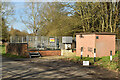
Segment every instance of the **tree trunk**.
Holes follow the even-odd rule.
[[[105,27],[104,23],[104,19],[103,17],[102,28],[102,32],[104,32],[104,25]]]
[[[105,23],[106,21],[106,28],[105,32],[109,31],[108,30],[108,13],[107,15]]]
[[[110,27],[110,31],[113,32],[112,23],[112,7],[110,2],[110,25],[109,23]]]

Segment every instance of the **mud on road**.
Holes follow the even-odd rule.
[[[10,59],[3,57],[2,68],[2,76],[3,80],[118,80],[118,73],[106,70],[99,67],[93,66],[86,67],[81,65],[81,64],[71,62],[61,59],[61,57],[56,57],[51,56],[53,57],[34,58],[30,59]]]

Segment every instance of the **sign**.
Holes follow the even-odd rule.
[[[88,51],[91,52],[93,51],[91,47],[88,47]]]
[[[72,43],[72,37],[68,36],[64,37],[62,37],[62,43]]]
[[[55,42],[55,38],[50,38],[50,42],[54,42],[53,43]]]
[[[71,44],[65,44],[65,49],[71,49]]]
[[[89,66],[89,61],[83,61],[83,66]]]

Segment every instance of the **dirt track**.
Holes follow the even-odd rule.
[[[62,60],[60,58],[62,57],[45,57],[41,58],[25,59],[10,59],[3,57],[2,74],[3,72],[2,78],[3,76],[3,80],[118,80],[116,79],[118,75],[116,75],[118,74],[104,69],[102,69],[98,67],[93,66],[85,67],[79,64]]]

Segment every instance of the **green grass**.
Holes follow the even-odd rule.
[[[119,61],[118,56],[120,53],[118,50],[115,55],[113,57],[112,61],[110,61],[110,57],[109,56],[105,57],[102,57],[101,60],[97,61],[95,65],[97,65],[101,66],[105,68],[107,68],[111,70],[118,70],[120,67],[118,65],[118,59]]]
[[[5,54],[2,54],[2,56],[10,58],[26,58],[22,56],[13,55],[9,53]]]
[[[5,54],[6,50],[5,52],[5,45],[0,45],[0,54]]]
[[[82,58],[77,56],[73,57],[64,57],[68,60],[71,61],[76,62],[89,61],[90,63],[91,64],[97,66],[99,66],[110,69],[111,70],[115,70],[115,71],[119,69],[120,69],[120,66],[118,66],[118,55],[120,55],[120,51],[117,51],[115,55],[112,57],[113,59],[110,63],[110,56],[106,56],[99,58],[100,57],[96,57],[96,62],[94,62],[94,58],[88,57],[84,57],[81,59]]]
[[[24,58],[26,57],[22,56],[13,55],[9,53],[6,54],[5,47],[5,45],[0,45],[0,54],[2,54],[2,56],[12,58]]]

